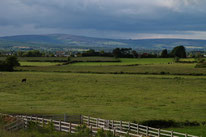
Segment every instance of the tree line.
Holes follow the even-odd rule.
[[[105,56],[109,57],[124,58],[158,58],[158,57],[162,58],[177,57],[182,58],[186,58],[186,50],[184,46],[176,46],[178,47],[174,47],[173,50],[169,53],[167,49],[162,50],[161,55],[148,53],[137,53],[137,51],[133,50],[131,49],[133,48],[116,48],[111,52],[107,52],[101,51],[99,52],[92,49],[91,49],[80,54],[80,56],[86,57],[89,56]]]

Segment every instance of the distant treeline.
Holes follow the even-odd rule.
[[[176,46],[169,54],[167,50],[168,49],[164,49],[160,54],[153,53],[155,54],[149,53],[138,53],[137,51],[133,50],[130,48],[116,48],[111,52],[107,52],[101,51],[99,52],[92,49],[84,52],[78,55],[81,56],[85,57],[92,56],[105,56],[109,57],[124,58],[161,58],[159,57],[164,58],[173,57],[186,58],[186,50],[184,46]]]
[[[171,51],[169,51],[166,49],[165,49],[158,53],[158,52],[153,53],[149,52],[139,52],[130,48],[116,48],[111,51],[112,52],[98,51],[93,50],[95,49],[86,50],[88,51],[78,52],[60,51],[53,52],[41,51],[37,50],[23,51],[18,51],[7,54],[2,54],[4,53],[0,51],[0,56],[14,55],[18,57],[52,57],[56,56],[57,57],[61,56],[82,57],[98,56],[107,57],[126,58],[166,58],[173,57],[184,58],[188,56],[191,57],[195,57],[197,56],[197,52],[191,52],[187,54],[186,55],[186,50],[184,46],[176,46],[178,47],[174,47]],[[201,55],[203,55],[202,53]],[[199,54],[198,56],[200,56]]]

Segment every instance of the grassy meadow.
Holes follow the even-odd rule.
[[[139,64],[133,65],[114,65],[116,63],[112,63],[113,65],[93,65],[96,64],[102,64],[100,63],[84,63],[83,61],[83,64],[91,64],[89,65],[78,65],[82,63],[77,63],[65,65],[57,66],[51,66],[27,67],[21,66],[23,67],[18,67],[17,70],[22,71],[28,71],[47,72],[61,72],[80,73],[92,73],[111,74],[161,74],[180,75],[206,75],[206,69],[204,68],[195,68],[196,63],[186,63],[158,64],[143,64],[137,65]],[[108,64],[112,64],[110,63],[105,63]]]
[[[32,67],[37,66],[49,66],[62,65],[62,63],[58,62],[20,62],[20,65],[25,67],[26,66],[34,66]]]
[[[50,58],[19,58],[21,66],[16,68],[16,72],[0,72],[0,113],[7,113],[45,114],[81,114],[108,119],[142,122],[148,120],[173,120],[179,122],[189,121],[206,122],[206,68],[195,68],[196,63],[174,63],[172,58],[134,59],[121,59],[100,57],[72,58],[70,59],[76,63],[62,65],[68,58],[48,57]],[[205,131],[206,126],[197,127],[173,128],[171,130],[198,135],[206,135]],[[194,61],[194,59],[184,59],[180,61]],[[28,79],[26,83],[20,82],[24,78]]]
[[[0,86],[0,111],[7,113],[55,113],[82,114],[112,119],[131,120],[142,121],[152,119],[170,119],[180,121],[190,120],[203,121],[206,119],[206,105],[205,98],[206,98],[205,87],[206,77],[197,77],[191,76],[179,77],[175,76],[131,75],[112,75],[106,74],[102,75],[94,74],[46,73],[36,72],[14,72],[12,73],[4,72],[1,73]],[[28,82],[26,83],[21,83],[21,79],[27,78]]]

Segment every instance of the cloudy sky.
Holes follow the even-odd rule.
[[[206,39],[206,0],[0,0],[0,36],[31,34],[43,34],[62,33],[80,35],[110,38],[128,38],[132,39],[153,38],[183,38]]]

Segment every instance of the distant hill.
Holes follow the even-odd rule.
[[[115,39],[95,38],[91,37],[79,36],[64,34],[51,34],[47,35],[24,35],[14,36],[0,37],[0,48],[16,48],[20,47],[35,48],[58,48],[56,49],[63,48],[83,48],[104,49],[112,49],[118,47],[123,48],[123,47],[127,48],[140,49],[156,49],[154,50],[163,49],[165,48],[170,49],[174,47],[174,46],[183,45],[187,48],[190,49],[206,49],[206,40],[181,39],[140,39],[136,40],[126,39]]]

